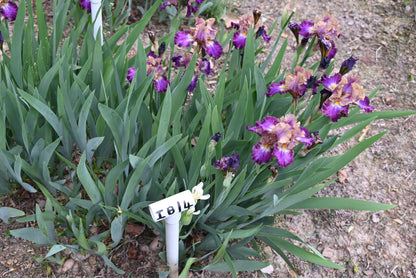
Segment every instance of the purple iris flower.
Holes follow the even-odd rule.
[[[79,0],[79,3],[82,8],[83,9],[87,10],[87,13],[91,13],[91,1],[89,0]]]
[[[4,18],[8,20],[13,21],[16,19],[18,8],[17,4],[15,2],[8,0],[10,1],[0,1],[0,13]]]
[[[147,71],[147,75],[154,74],[153,79],[153,83],[156,91],[160,93],[165,93],[170,83],[165,74],[166,69],[164,66],[164,61],[162,57],[165,50],[165,45],[163,42],[159,47],[156,41],[153,32],[149,31],[149,37],[153,44],[151,49],[147,55],[146,66]],[[126,76],[127,81],[131,83],[133,79],[136,72],[136,68],[132,67],[128,68]],[[157,51],[158,55],[155,55]]]
[[[277,160],[277,164],[281,167],[285,167],[291,164],[294,160],[294,148],[300,143],[302,143],[309,147],[315,143],[315,136],[311,137],[309,132],[306,128],[301,127],[295,116],[291,114],[289,114],[279,119],[271,116],[265,117],[262,122],[257,121],[254,127],[247,126],[247,129],[254,132],[260,136],[261,136],[260,140],[253,146],[252,159],[256,164],[268,163],[274,156]]]
[[[372,112],[375,108],[369,104],[369,98],[365,96],[360,84],[360,78],[352,76],[344,77],[344,75],[339,82],[335,89],[332,90],[332,94],[323,102],[321,110],[324,115],[329,116],[332,122],[336,122],[342,117],[348,116],[348,110],[351,105],[356,105],[365,110],[366,113]],[[338,73],[337,76],[342,75]]]
[[[248,32],[251,26],[255,29],[257,29],[256,34],[256,39],[262,37],[267,42],[271,41],[271,37],[267,35],[264,25],[259,21],[261,15],[261,11],[255,10],[253,12],[253,16],[247,15],[247,14],[240,17],[238,22],[231,22],[231,26],[236,29],[236,30],[233,36],[233,44],[236,49],[244,49]]]
[[[305,93],[308,88],[310,79],[313,75],[313,70],[303,68],[299,66],[296,66],[293,74],[288,73],[286,76],[285,81],[280,81],[277,84],[273,83],[268,86],[269,90],[266,94],[267,97],[271,97],[277,93],[281,94],[290,93],[294,100],[301,98]]]
[[[206,54],[216,59],[217,59],[222,55],[223,51],[222,45],[215,39],[216,34],[216,30],[213,26],[215,19],[211,18],[205,21],[201,18],[196,17],[196,22],[195,26],[189,30],[184,30],[179,32],[175,34],[174,41],[178,46],[187,48],[193,44],[196,43],[198,51],[202,51],[201,52],[203,58]]]

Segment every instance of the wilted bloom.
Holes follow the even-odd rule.
[[[14,2],[9,0],[7,1],[0,1],[0,13],[4,18],[8,20],[13,21],[16,19],[18,8],[17,4]]]
[[[224,176],[223,187],[225,188],[229,188],[231,184],[232,180],[234,176],[234,173],[237,167],[239,167],[239,155],[236,153],[234,153],[230,156],[226,156],[216,161],[215,160],[214,167],[217,169],[221,170]]]
[[[89,0],[79,0],[79,3],[82,8],[83,9],[87,10],[87,13],[91,13],[91,1]]]
[[[369,105],[369,99],[365,96],[360,84],[360,77],[348,76],[350,77],[343,77],[339,82],[334,90],[327,100],[322,104],[321,110],[324,115],[329,116],[332,122],[337,122],[339,118],[343,117],[348,116],[348,110],[350,105],[357,105],[368,113],[373,111],[374,107]]]
[[[248,32],[252,25],[256,33],[256,39],[261,36],[266,42],[270,42],[271,37],[267,36],[267,32],[266,32],[265,28],[259,20],[261,15],[260,11],[254,9],[253,16],[248,15],[244,15],[240,17],[238,23],[231,22],[231,25],[236,29],[237,29],[233,36],[233,44],[236,49],[244,49]]]
[[[192,194],[195,201],[196,203],[199,200],[206,200],[210,198],[210,195],[208,194],[203,195],[203,182],[200,182],[200,183],[193,187],[192,190]]]
[[[236,153],[234,153],[230,156],[226,156],[216,161],[215,160],[214,166],[215,168],[220,170],[224,173],[231,172],[231,173],[235,171],[235,169],[239,167],[239,155]]]
[[[197,47],[197,51],[203,55],[200,56],[204,57],[206,54],[216,59],[217,59],[222,55],[223,51],[222,45],[215,39],[216,34],[216,30],[213,26],[215,19],[211,18],[205,21],[201,18],[195,17],[196,23],[194,27],[189,30],[180,31],[175,34],[174,41],[178,46],[187,48],[195,43]]]
[[[299,66],[296,66],[294,70],[294,74],[287,73],[284,83],[283,81],[279,81],[279,83],[273,83],[268,86],[269,90],[266,94],[267,97],[270,97],[277,93],[281,94],[290,93],[295,100],[298,99],[304,95],[308,87],[308,83],[310,79],[313,75],[313,71]]]
[[[262,137],[260,139],[253,147],[252,160],[258,164],[267,163],[271,160],[273,156],[277,158],[277,164],[281,167],[285,167],[294,162],[294,149],[299,143],[303,143],[307,146],[311,146],[314,142],[314,137],[310,137],[309,131],[305,128],[300,126],[300,122],[297,122],[296,116],[292,114],[289,114],[278,119],[272,116],[266,116],[262,122],[257,121],[255,126],[252,127],[248,126],[247,129],[254,132]]]
[[[340,74],[343,75],[344,75],[350,71],[351,71],[355,64],[358,59],[359,58],[354,58],[352,55],[351,57],[347,59],[343,62],[339,71]]]

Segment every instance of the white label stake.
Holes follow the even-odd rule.
[[[195,201],[191,191],[187,190],[164,199],[149,205],[149,209],[152,217],[155,222],[165,220],[166,245],[167,261],[170,271],[169,277],[174,278],[178,276],[179,243],[179,225],[181,217],[181,213],[195,206]]]

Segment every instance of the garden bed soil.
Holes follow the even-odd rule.
[[[338,179],[318,195],[361,199],[397,205],[394,209],[378,212],[362,212],[342,210],[305,210],[302,215],[276,218],[276,225],[289,229],[319,251],[327,258],[345,268],[341,270],[330,269],[309,263],[289,255],[300,277],[416,277],[416,212],[415,208],[416,192],[416,115],[399,119],[379,120],[370,125],[361,136],[367,138],[383,131],[389,131],[382,138],[338,173]],[[415,1],[359,0],[331,1],[306,0],[302,1],[252,0],[239,0],[232,4],[228,17],[237,17],[244,13],[250,13],[255,8],[261,10],[263,20],[268,28],[287,4],[288,9],[297,9],[293,19],[298,22],[307,19],[314,21],[329,13],[339,20],[342,35],[337,44],[338,50],[336,68],[345,59],[352,55],[359,59],[352,73],[360,76],[367,95],[380,86],[380,90],[372,101],[377,111],[388,110],[416,110],[415,83],[414,78],[416,74]],[[40,264],[34,259],[47,253],[47,249],[33,246],[30,242],[9,236],[9,231],[29,224],[11,224],[0,223],[0,277],[88,277],[87,271],[96,277],[116,277],[116,273],[105,266],[101,258],[91,255],[78,254],[77,258],[72,254],[66,253],[62,265]],[[109,254],[115,264],[127,273],[117,277],[158,277],[158,271],[166,269],[165,264],[157,256],[163,246],[151,231],[142,226],[134,226],[125,236],[125,241]],[[36,203],[45,203],[41,195],[30,195],[21,191],[0,199],[0,206],[11,206],[33,214]],[[295,273],[268,246],[263,251],[274,266],[266,271],[266,277],[294,277]],[[205,272],[190,272],[189,277],[227,277],[230,275]],[[357,136],[333,152],[342,152],[359,142]],[[288,30],[284,35],[290,40],[288,51],[293,53],[295,42]],[[261,272],[239,273],[239,277],[262,277]],[[162,23],[158,28],[166,30]]]

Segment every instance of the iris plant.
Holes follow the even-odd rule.
[[[254,9],[253,16],[248,15],[244,15],[240,17],[238,23],[231,22],[232,27],[236,29],[233,38],[233,44],[236,49],[244,49],[248,32],[251,26],[255,29],[257,29],[256,34],[256,38],[262,36],[265,41],[268,42],[270,41],[271,37],[267,36],[267,32],[262,24],[259,20],[261,15],[260,11]]]
[[[275,156],[277,160],[277,164],[281,167],[285,167],[293,163],[294,159],[294,148],[300,143],[302,143],[309,147],[313,145],[315,141],[315,137],[310,137],[309,131],[305,128],[300,126],[300,124],[297,120],[296,116],[292,114],[288,114],[278,119],[272,116],[268,116],[264,117],[263,121],[256,121],[256,125],[252,127],[248,126],[247,129],[254,132],[262,137],[260,139],[253,147],[252,160],[256,163],[260,165],[263,163],[268,163]]]
[[[10,1],[0,1],[0,13],[4,18],[8,20],[13,21],[16,19],[18,8],[17,4],[15,2],[8,0]]]

